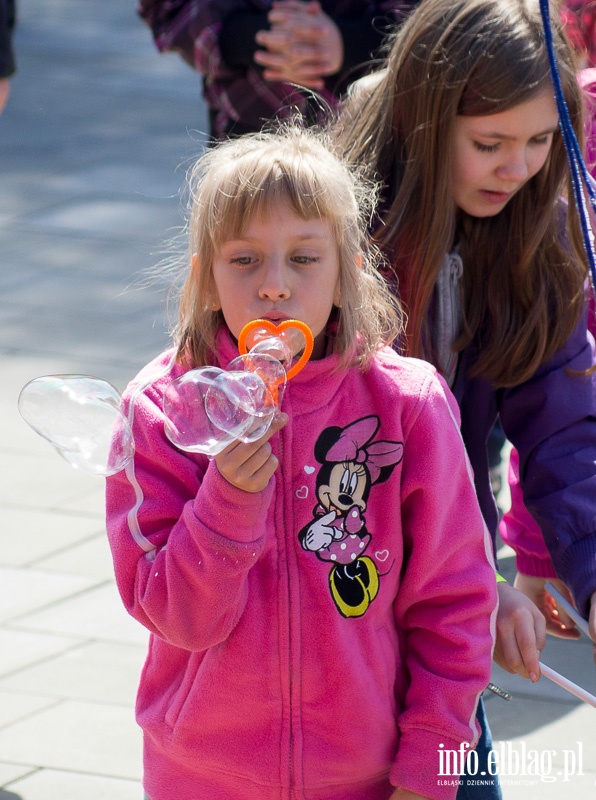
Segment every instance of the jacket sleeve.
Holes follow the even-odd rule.
[[[0,0],[0,78],[8,78],[14,73],[16,68],[12,40],[15,21],[15,7],[14,0]]]
[[[556,574],[540,528],[524,505],[523,495],[519,480],[519,455],[516,449],[512,447],[508,471],[508,481],[511,498],[511,505],[509,509],[503,516],[499,525],[499,531],[504,542],[516,552],[516,566],[519,572],[525,575],[547,578],[555,578]]]
[[[558,577],[570,588],[581,614],[588,616],[590,596],[596,589],[596,374],[580,374],[594,364],[593,341],[588,333],[585,315],[563,348],[539,369],[533,378],[525,383],[504,392],[500,412],[503,428],[507,436],[519,452],[521,484],[526,507],[537,522],[543,534]]]
[[[201,74],[209,78],[229,77],[229,68],[222,56],[219,39],[224,22],[233,12],[254,10],[251,4],[245,0],[140,0],[137,9],[138,13],[152,30],[154,40],[160,52],[177,52],[187,63]]]
[[[261,554],[264,544],[265,521],[272,494],[274,480],[262,493],[247,493],[232,486],[220,475],[213,460],[180,452],[165,437],[163,412],[155,389],[147,390],[135,399],[134,420],[135,455],[132,465],[107,480],[106,512],[107,529],[119,592],[129,613],[153,633],[172,645],[193,651],[201,651],[226,639],[242,614],[246,599],[248,573]]]
[[[475,715],[478,699],[490,679],[497,599],[496,582],[491,541],[477,501],[468,460],[459,431],[455,402],[443,382],[433,378],[428,384],[427,394],[407,427],[402,474],[402,521],[405,553],[402,582],[395,602],[396,623],[404,638],[403,648],[410,678],[405,707],[399,718],[400,738],[398,752],[391,774],[392,783],[434,798],[455,797],[455,788],[436,784],[441,750],[458,750],[463,742],[473,746],[477,738]]]

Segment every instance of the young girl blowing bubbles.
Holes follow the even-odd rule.
[[[458,409],[443,380],[426,363],[401,357],[385,346],[399,329],[398,316],[366,240],[365,191],[312,132],[291,130],[234,140],[206,152],[194,169],[188,264],[174,349],[158,357],[132,382],[125,393],[136,441],[134,468],[107,479],[107,522],[119,589],[128,611],[152,633],[137,700],[137,718],[144,732],[144,788],[151,800],[198,798],[228,800],[396,800],[455,797],[455,786],[439,774],[440,754],[475,742],[477,698],[489,680],[496,593],[494,568],[457,424]],[[213,458],[176,449],[164,435],[163,393],[175,378],[204,364],[225,367],[238,354],[237,339],[244,324],[261,317],[276,325],[292,318],[308,324],[315,338],[313,358],[287,385],[279,417],[262,440],[249,444],[234,442]]]

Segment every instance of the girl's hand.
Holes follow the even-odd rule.
[[[397,788],[392,794],[388,800],[428,800],[427,797],[403,788]]]
[[[560,593],[573,604],[573,599],[566,585],[559,579],[544,578],[526,575],[518,573],[513,586],[530,598],[543,614],[546,620],[546,633],[562,638],[571,639],[580,639],[580,634],[573,621],[564,610],[558,608],[556,602],[545,589],[545,582],[551,582]]]
[[[494,656],[495,662],[509,673],[518,674],[535,682],[540,679],[539,656],[546,643],[546,622],[544,616],[526,595],[504,582],[499,582],[497,586],[499,601],[497,620],[497,635]]]
[[[248,444],[237,441],[233,442],[214,458],[221,475],[232,485],[242,490],[253,493],[260,492],[265,488],[278,465],[278,460],[272,452],[269,439],[287,423],[288,415],[278,412],[274,418],[268,431],[261,439]]]

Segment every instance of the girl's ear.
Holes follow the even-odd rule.
[[[333,298],[333,305],[337,308],[341,308],[341,282],[339,277],[338,277]]]
[[[214,284],[212,276],[211,275],[209,283],[208,296],[206,299],[206,303],[212,311],[216,311],[220,310],[221,306],[216,288]],[[197,282],[198,282],[198,275],[200,268],[200,262],[198,254],[192,254],[191,261],[192,272]]]

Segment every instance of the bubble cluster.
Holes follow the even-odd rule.
[[[258,320],[246,326],[240,355],[231,362],[226,370],[215,367],[205,367],[188,371],[168,385],[163,398],[166,437],[179,449],[214,456],[233,441],[252,442],[261,438],[267,431],[282,400],[287,378],[296,372],[295,356],[302,351],[299,368],[307,361],[312,349],[312,335],[304,324],[294,321],[279,328],[265,320]],[[109,476],[126,467],[135,454],[133,434],[118,391],[107,381],[87,375],[48,375],[33,379],[22,389],[18,403],[19,412],[33,430],[49,442],[64,459],[78,469],[92,475]]]

